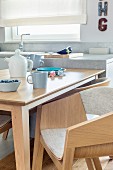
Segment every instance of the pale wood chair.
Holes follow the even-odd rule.
[[[37,170],[41,170],[42,166],[43,150],[45,149],[51,158],[58,169],[59,170],[72,170],[73,158],[85,158],[89,163],[90,159],[87,158],[93,158],[92,160],[94,164],[88,164],[88,168],[92,170],[92,169],[101,170],[102,168],[98,159],[98,157],[103,156],[113,155],[113,132],[112,134],[113,124],[113,109],[113,88],[107,87],[98,87],[89,89],[69,96],[46,104],[42,106],[41,111],[41,120],[40,129],[38,129],[36,133],[35,140],[34,152],[35,168]],[[86,120],[86,114],[90,114],[90,113],[99,115],[101,116],[90,121]],[[39,128],[39,113],[37,121],[38,122],[36,126]],[[40,139],[37,133],[40,130]],[[38,143],[39,138],[40,142]],[[37,155],[36,153],[37,150]]]
[[[12,128],[11,115],[10,116],[9,112],[4,111],[6,112],[2,111],[0,111],[0,134],[3,133],[3,139],[6,140],[8,135],[9,129]]]
[[[77,89],[78,92],[81,91],[91,88],[92,88],[100,86],[109,86],[110,82],[110,79],[105,77],[104,78],[94,79],[96,80],[92,81],[90,85],[88,85],[78,88]],[[90,120],[95,118],[99,116],[100,115],[91,114],[87,114],[87,119]],[[113,156],[110,156],[110,159],[113,159]]]

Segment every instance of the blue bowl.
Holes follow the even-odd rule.
[[[0,80],[0,91],[5,92],[10,92],[17,91],[18,88],[21,82],[20,80],[8,79],[2,79],[4,80]]]

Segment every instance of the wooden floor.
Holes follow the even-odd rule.
[[[11,130],[7,140],[5,142],[2,138],[2,135],[0,135],[0,170],[16,170],[15,163],[14,155],[13,138],[12,132]],[[113,170],[113,161],[108,158],[110,157],[104,157],[100,158],[102,164],[103,170]],[[50,159],[47,154],[45,154],[43,166],[43,170],[57,170],[56,167],[55,167]],[[73,170],[88,170],[84,159],[80,159],[76,161],[73,166]]]

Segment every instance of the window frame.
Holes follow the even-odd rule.
[[[34,35],[24,36],[24,41],[46,41],[44,42],[49,41],[72,41],[73,43],[73,41],[77,42],[75,41],[80,41],[80,28],[79,30],[79,34],[55,34],[49,35],[51,34],[47,35],[48,34]],[[13,41],[17,41],[21,39],[21,35],[17,35],[17,27],[11,27],[12,33],[12,39]],[[26,34],[28,33],[27,31]]]

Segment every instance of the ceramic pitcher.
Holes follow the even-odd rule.
[[[31,71],[33,67],[33,61],[29,59],[26,59],[24,56],[20,55],[20,51],[18,48],[16,51],[15,49],[15,53],[14,56],[13,56],[9,58],[5,58],[5,61],[8,62],[10,77],[26,77],[27,71]]]

